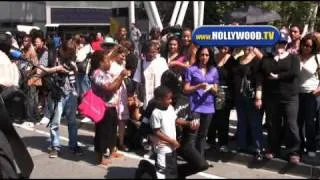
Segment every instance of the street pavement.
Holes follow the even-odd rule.
[[[43,125],[37,125],[34,127],[29,127],[22,125],[14,124],[17,131],[27,147],[33,159],[35,166],[30,178],[34,179],[43,178],[51,179],[56,178],[65,178],[72,179],[76,178],[83,179],[106,179],[117,178],[133,179],[135,171],[142,157],[134,153],[124,153],[124,158],[113,160],[111,165],[107,167],[97,165],[93,145],[93,141],[94,133],[90,131],[80,129],[78,133],[79,135],[79,145],[83,147],[85,155],[80,157],[76,156],[69,152],[67,147],[68,139],[67,126],[61,125],[60,131],[62,148],[61,153],[58,158],[52,159],[48,157],[47,149],[50,141],[48,128]],[[288,175],[261,169],[250,169],[246,166],[227,162],[210,162],[214,166],[203,172],[187,177],[189,179],[196,179],[200,178],[204,179],[229,178],[250,178],[254,179],[273,178],[281,179],[294,178],[304,178],[304,177]]]

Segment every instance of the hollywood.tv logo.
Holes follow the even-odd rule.
[[[195,44],[202,46],[274,46],[280,39],[281,35],[279,31],[276,27],[267,25],[256,25],[248,26],[250,25],[232,26],[222,26],[210,25],[206,25],[198,28],[193,31],[192,35],[192,39]]]

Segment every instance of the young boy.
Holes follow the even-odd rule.
[[[179,143],[176,139],[176,125],[189,126],[194,130],[200,126],[192,121],[186,121],[180,118],[178,118],[172,105],[171,106],[173,94],[170,89],[164,86],[160,86],[154,90],[154,94],[156,102],[156,107],[153,111],[150,120],[150,124],[156,138],[156,141],[153,141],[154,148],[156,155],[156,173],[158,179],[171,178],[178,178],[177,167],[177,160],[176,149],[180,147]]]

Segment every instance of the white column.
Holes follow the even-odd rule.
[[[194,22],[194,29],[198,27],[199,21],[198,23],[199,19],[199,2],[197,1],[193,1],[193,8]]]
[[[204,1],[200,1],[199,4],[199,17],[198,26],[202,26],[203,25],[204,13],[204,6],[205,2]]]
[[[49,6],[47,2],[46,3],[46,24],[51,24],[51,7]]]
[[[162,23],[160,18],[159,13],[157,9],[155,1],[151,1],[149,2],[150,4],[152,13],[156,23],[157,27],[161,28],[160,29],[160,32],[163,28]]]
[[[180,8],[181,6],[181,1],[177,1],[174,8],[172,16],[169,23],[169,26],[174,26],[175,23],[180,9],[182,8]]]
[[[178,17],[176,24],[176,25],[180,25],[182,26],[185,15],[186,12],[188,7],[189,1],[183,1]]]
[[[129,4],[130,2],[129,7],[129,28],[133,22],[134,24],[135,22],[135,6],[134,1],[130,1]]]
[[[156,26],[153,16],[151,10],[149,3],[147,1],[143,1],[144,3],[145,10],[146,10],[149,21],[149,25],[154,26]]]

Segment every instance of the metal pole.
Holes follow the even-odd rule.
[[[183,1],[180,11],[178,17],[176,24],[177,25],[182,25],[183,23],[183,22],[185,15],[186,12],[188,7],[189,1]]]
[[[203,25],[204,13],[204,6],[205,2],[204,1],[200,1],[199,4],[199,19],[198,26],[202,26]]]
[[[146,10],[149,21],[149,25],[153,26],[151,27],[156,26],[154,19],[152,15],[151,9],[148,2],[147,1],[143,1],[144,3],[145,10]]]
[[[129,28],[131,24],[134,23],[135,23],[135,6],[134,1],[130,1],[129,4],[130,2],[129,7]]]
[[[172,16],[170,20],[169,26],[174,26],[175,23],[180,9],[181,9],[181,1],[177,1],[174,8]]]
[[[197,1],[193,1],[193,6],[194,20],[194,29],[198,27],[199,23],[198,21],[199,19],[199,2]]]
[[[160,32],[163,28],[162,23],[160,18],[159,13],[157,9],[155,1],[150,1],[149,4],[150,2],[151,11],[155,20],[157,27],[161,28],[160,29]]]

